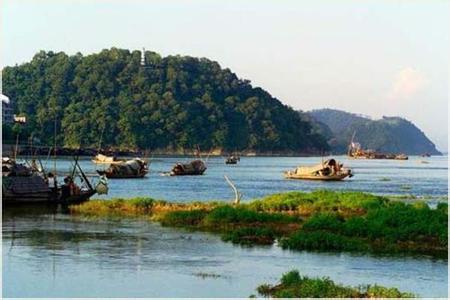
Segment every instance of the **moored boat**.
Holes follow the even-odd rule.
[[[236,155],[230,155],[225,161],[226,164],[237,164],[238,161],[240,161],[240,157]]]
[[[76,159],[72,173],[64,178],[64,184],[58,185],[56,176],[51,173],[39,172],[23,164],[18,163],[14,160],[8,159],[3,159],[2,168],[2,203],[4,206],[25,204],[64,204],[62,205],[77,204],[86,201],[97,192],[83,172],[80,167]],[[75,184],[75,175],[80,177],[80,185]]]
[[[121,159],[116,158],[118,157],[112,156],[108,156],[98,153],[92,160],[92,162],[96,164],[119,164],[125,162],[125,160]]]
[[[176,163],[174,167],[172,169],[170,173],[171,176],[195,175],[203,175],[207,168],[205,163],[201,160],[194,160],[188,163]]]
[[[293,170],[288,171],[284,173],[284,176],[289,179],[317,180],[330,181],[338,181],[342,180],[347,177],[352,177],[353,175],[350,169],[342,167],[344,166],[333,158],[315,166],[308,167],[300,166]]]
[[[148,172],[148,166],[147,162],[139,158],[134,158],[134,159],[112,163],[106,170],[97,170],[97,174],[104,175],[108,178],[117,178],[115,179],[121,178],[125,179],[136,178],[143,178]]]

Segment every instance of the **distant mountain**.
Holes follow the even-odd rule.
[[[399,117],[384,117],[375,121],[367,117],[343,111],[330,109],[321,109],[311,111],[307,113],[312,117],[313,128],[325,125],[330,129],[321,129],[322,135],[326,136],[330,145],[335,152],[344,153],[355,132],[355,141],[359,142],[363,148],[389,153],[404,153],[412,155],[417,155],[425,153],[429,153],[435,155],[441,154],[433,143],[425,135],[419,128],[409,121]],[[333,132],[331,136],[324,133],[329,131]]]

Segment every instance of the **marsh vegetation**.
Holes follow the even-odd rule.
[[[277,241],[282,248],[293,250],[334,251],[351,251],[396,254],[425,254],[437,257],[446,257],[448,238],[448,204],[439,202],[436,209],[432,209],[424,202],[405,203],[391,200],[385,197],[359,192],[339,192],[320,190],[310,193],[296,192],[276,194],[244,204],[233,205],[222,202],[210,202],[172,203],[149,198],[117,199],[105,201],[97,200],[71,207],[71,213],[93,217],[140,217],[159,222],[164,226],[181,227],[193,230],[209,231],[220,234],[223,240],[242,245],[270,245]]]
[[[364,285],[356,287],[346,286],[341,285],[334,282],[330,279],[326,277],[320,278],[312,278],[305,276],[301,276],[297,270],[293,270],[283,275],[278,285],[262,284],[257,288],[257,292],[262,296],[278,298],[304,298],[308,297],[317,298],[413,298],[414,294],[402,292],[395,288],[389,288],[377,285]]]

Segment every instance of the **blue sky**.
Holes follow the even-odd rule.
[[[307,110],[326,107],[341,109],[376,117],[398,115],[413,121],[444,151],[448,147],[448,127],[449,9],[449,2],[428,0],[379,1],[341,1],[333,0],[287,1],[243,0],[239,1],[173,0],[1,0],[0,4],[1,18],[1,67],[29,61],[38,50],[64,51],[70,54],[78,52],[88,54],[112,47],[135,49],[147,48],[165,55],[176,54],[207,57],[236,72],[239,77],[251,80],[254,85],[261,86],[283,102],[297,109]]]

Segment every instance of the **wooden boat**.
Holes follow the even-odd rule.
[[[408,156],[404,154],[397,154],[394,159],[399,160],[408,160]]]
[[[43,173],[39,173],[24,165],[11,160],[7,163],[3,163],[2,168],[2,203],[4,206],[28,204],[57,204],[68,205],[81,203],[87,201],[90,197],[96,193],[96,189],[94,189],[88,179],[83,172],[80,167],[77,160],[75,160],[75,165],[71,176],[67,176],[64,180],[64,184],[58,186],[53,177],[51,184],[48,176]],[[76,172],[77,168],[84,184],[81,188],[76,185],[73,177]]]
[[[139,158],[135,158],[127,161],[122,161],[118,163],[111,164],[110,167],[105,170],[97,170],[98,175],[104,175],[108,178],[114,178],[118,179],[120,178],[124,179],[139,178],[143,178],[148,172],[148,167],[147,162]]]
[[[284,173],[284,176],[289,179],[315,180],[332,181],[338,181],[342,180],[347,177],[352,177],[353,175],[350,169],[344,168],[343,165],[334,159],[330,159],[316,166],[308,167],[298,167],[294,170],[291,170]]]
[[[225,162],[227,164],[237,164],[238,161],[240,161],[240,157],[235,155],[232,155],[228,157]]]
[[[97,154],[92,160],[93,163],[98,164],[120,164],[124,162],[126,161],[122,159],[118,159],[114,156],[108,156],[101,154]]]
[[[195,175],[203,175],[207,168],[205,163],[201,160],[195,160],[188,163],[182,164],[184,163],[176,163],[174,167],[172,169],[170,173],[171,176]]]

